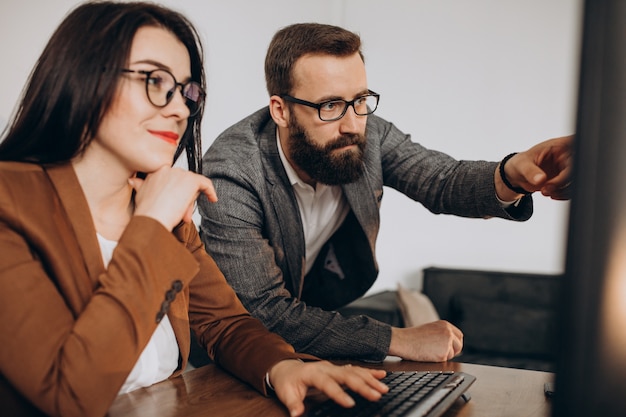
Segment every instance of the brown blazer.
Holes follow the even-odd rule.
[[[298,354],[278,336],[269,332],[245,310],[212,259],[206,252],[193,225],[182,225],[172,233],[150,217],[134,216],[120,240],[107,270],[104,266],[88,205],[73,169],[70,165],[51,167],[12,162],[0,162],[0,335],[0,371],[3,379],[46,414],[68,416],[104,416],[106,412],[157,326],[158,318],[167,313],[176,335],[181,355],[175,377],[185,368],[190,346],[190,326],[215,362],[265,394],[264,375],[273,364],[285,358],[313,358]]]

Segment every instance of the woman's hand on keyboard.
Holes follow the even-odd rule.
[[[319,390],[339,404],[345,407],[354,406],[354,401],[344,389],[349,389],[367,399],[373,401],[378,400],[389,388],[379,380],[386,375],[386,371],[370,369],[350,365],[338,366],[326,361],[303,362],[296,360],[284,360],[273,366],[269,373],[269,381],[279,399],[287,408],[291,416],[300,416],[305,410],[303,401],[311,388]]]

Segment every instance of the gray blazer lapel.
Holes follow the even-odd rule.
[[[274,209],[277,225],[270,225],[270,227],[277,226],[280,231],[281,247],[285,249],[284,258],[289,271],[289,277],[284,276],[285,282],[289,281],[294,295],[299,298],[302,290],[302,281],[304,276],[305,248],[303,228],[297,203],[293,190],[283,166],[277,147],[275,125],[268,122],[261,136],[259,145],[264,155],[264,160],[268,162],[266,168],[266,180],[271,194],[270,198]]]
[[[342,188],[351,208],[364,231],[368,239],[372,253],[375,253],[375,242],[379,227],[379,209],[382,196],[382,190],[373,190],[368,179],[367,172],[360,179],[353,183],[343,185]],[[375,195],[375,198],[370,197]]]

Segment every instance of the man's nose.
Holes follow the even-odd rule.
[[[361,116],[357,115],[354,106],[354,104],[350,104],[347,109],[343,117],[339,120],[340,124],[340,133],[356,133],[360,132],[360,128],[362,124],[367,116]]]

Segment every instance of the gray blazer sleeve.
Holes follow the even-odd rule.
[[[533,210],[532,198],[528,195],[516,206],[504,209],[496,197],[494,178],[497,162],[457,160],[447,154],[426,148],[411,140],[411,136],[403,133],[392,124],[372,115],[368,121],[368,135],[381,139],[368,141],[368,145],[378,149],[369,149],[368,154],[372,161],[368,165],[368,169],[374,166],[373,160],[380,161],[382,184],[395,189],[421,204],[435,214],[448,214],[472,218],[485,218],[496,217],[523,222],[531,217]]]

